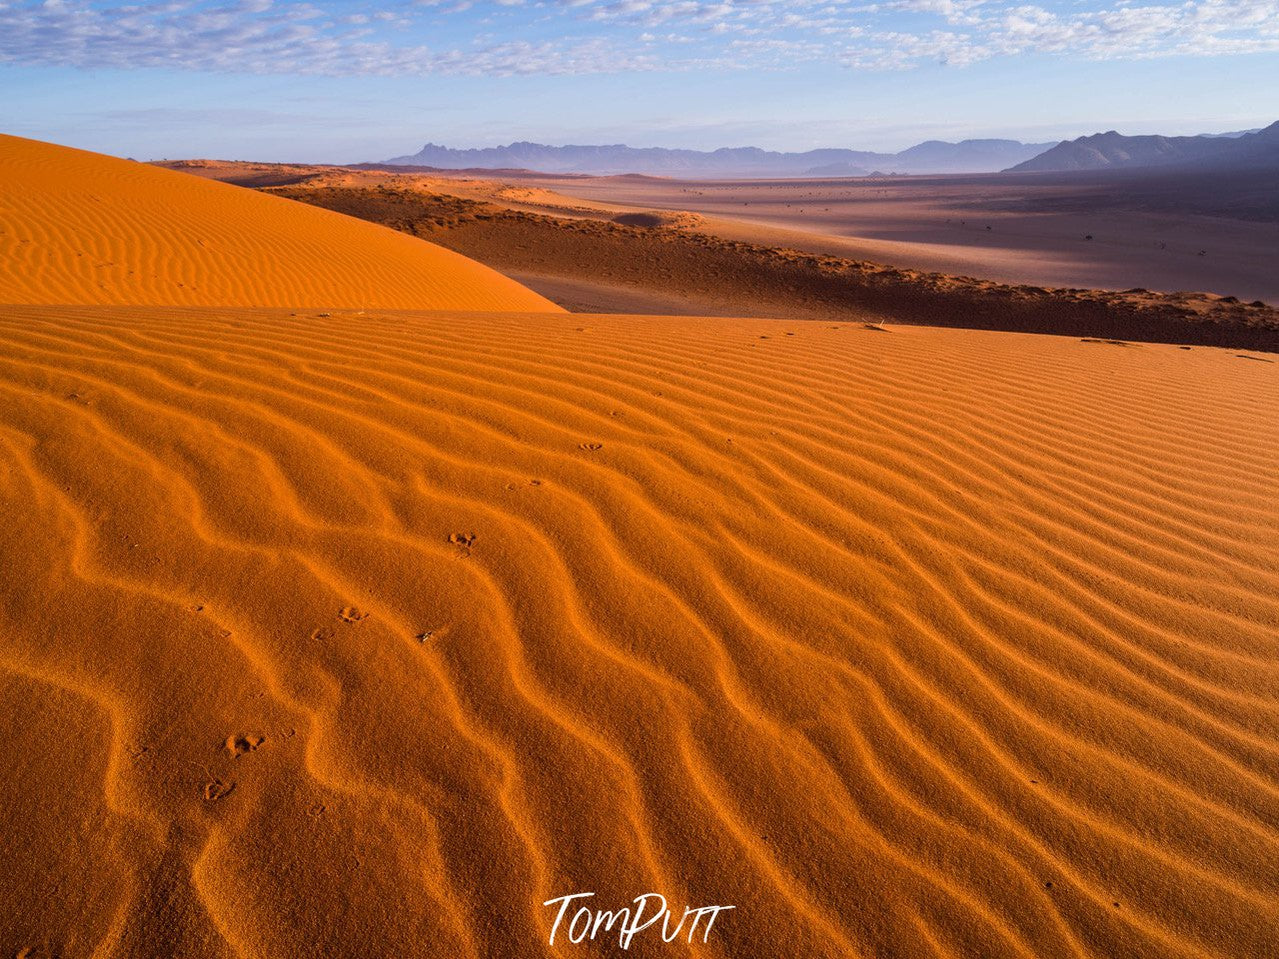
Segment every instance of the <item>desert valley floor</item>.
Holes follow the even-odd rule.
[[[1269,957],[1279,939],[1279,366],[1273,353],[1160,343],[842,321],[569,314],[496,272],[421,240],[289,200],[123,161],[0,137],[0,173],[21,187],[0,197],[0,555],[0,721],[9,759],[0,769],[0,953],[23,956],[341,957],[708,956],[731,957]],[[683,905],[733,904],[708,941],[549,942],[552,897],[588,890],[613,909],[650,890]]]

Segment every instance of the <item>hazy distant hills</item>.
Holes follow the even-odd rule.
[[[525,169],[548,173],[615,174],[643,174],[660,176],[741,178],[823,176],[863,176],[873,173],[973,173],[997,171],[1035,157],[1053,144],[1027,144],[1011,140],[987,139],[956,142],[928,141],[894,154],[831,148],[797,153],[775,152],[752,147],[723,148],[712,151],[630,147],[623,145],[589,146],[551,146],[527,142],[480,149],[455,149],[428,143],[419,153],[390,159],[387,164],[434,167],[440,169]]]
[[[1154,167],[1212,169],[1279,168],[1279,122],[1264,129],[1192,136],[1127,136],[1111,131],[1053,144],[1000,139],[971,139],[955,143],[930,140],[893,154],[835,148],[796,152],[775,152],[753,147],[723,148],[712,151],[658,148],[635,148],[623,145],[549,145],[527,142],[477,149],[456,149],[428,143],[416,154],[393,158],[384,164],[426,167],[448,170],[531,170],[545,173],[606,175],[637,174],[691,178],[850,177],[880,173],[921,174],[1008,172],[1063,172]]]
[[[1176,167],[1238,169],[1274,166],[1279,168],[1279,122],[1260,130],[1236,134],[1173,137],[1155,136],[1125,136],[1113,131],[1062,142],[1039,155],[1013,166],[1008,172],[1056,172],[1154,167]]]

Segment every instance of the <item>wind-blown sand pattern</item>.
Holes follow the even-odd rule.
[[[9,136],[0,136],[0,303],[208,306],[392,308],[487,310],[560,310],[553,304],[507,277],[449,250],[354,219],[140,163]]]
[[[548,949],[549,897],[590,889],[608,906],[657,890],[676,904],[734,903],[705,946],[635,939],[632,955],[784,956],[1263,957],[1279,942],[1279,364],[1245,353],[985,332],[777,321],[493,314],[7,307],[0,311],[0,625],[5,762],[0,768],[1,948],[74,956],[511,956],[619,954],[616,944]]]
[[[508,187],[497,181],[444,179],[341,168],[180,160],[170,168],[262,190],[389,227],[434,242],[499,270],[574,312],[805,319],[909,323],[1279,352],[1279,310],[1261,301],[1243,302],[1236,296],[1193,292],[1161,293],[1139,288],[1111,290],[1012,285],[970,277],[927,272],[726,238],[737,230],[729,221],[708,221],[696,214],[658,211],[618,214],[606,208],[586,209],[549,191]]]

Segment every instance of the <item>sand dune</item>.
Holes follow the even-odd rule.
[[[270,306],[492,310],[559,310],[548,301],[498,273],[447,250],[368,223],[143,164],[9,136],[0,138],[0,303],[57,304]]]
[[[504,171],[445,174],[342,167],[195,160],[166,162],[168,168],[255,188],[360,189],[384,187],[447,195],[555,217],[635,217],[652,224],[666,214],[678,225],[730,241],[890,265],[897,269],[976,277],[1007,284],[1120,291],[1138,286],[1165,292],[1206,292],[1279,305],[1279,204],[1269,171],[1239,172],[1227,177],[1210,172],[1144,170],[1075,174],[970,175],[779,180],[686,180],[647,176],[571,177]]]
[[[957,177],[822,181],[703,183],[637,177],[501,180],[322,166],[195,160],[165,164],[182,172],[263,190],[417,235],[493,267],[575,312],[872,320],[1279,350],[1279,310],[1260,300],[1241,302],[1240,290],[1273,288],[1271,264],[1279,241],[1272,222],[1243,222],[1247,210],[1266,218],[1267,202],[1250,183],[1215,192],[1199,178],[1124,177],[1122,183],[1058,183],[1048,177]],[[1061,248],[1050,256],[1078,261],[1066,272],[1008,270],[1014,259],[1040,256],[1045,235]],[[995,260],[930,260],[919,253],[925,244],[977,244]],[[910,236],[911,244],[870,246],[845,234],[868,230]],[[992,226],[1012,211],[1036,221],[1029,233]],[[542,181],[614,201],[582,201],[533,184]],[[666,209],[621,207],[617,200],[647,201]],[[677,208],[678,202],[716,213],[712,218]],[[1144,278],[1162,289],[1186,292],[1155,292],[1136,283]],[[929,270],[901,267],[905,263],[931,263]],[[1147,270],[1151,256],[1161,264],[1157,275]],[[1118,218],[1103,229],[1093,217]],[[1067,286],[1044,286],[1046,275]],[[831,206],[813,208],[815,196]],[[1197,256],[1203,244],[1212,256]]]
[[[632,955],[782,956],[1271,957],[1279,903],[1279,364],[1247,353],[968,331],[775,321],[497,314],[6,307],[0,311],[0,591],[3,885],[0,949],[67,956],[463,956],[620,955],[616,943],[548,949],[549,897],[588,890],[615,907],[648,890],[682,904],[735,904],[705,946],[635,939]]]
[[[639,214],[623,223],[585,216],[552,216],[417,188],[307,186],[278,188],[278,194],[423,236],[498,269],[575,312],[650,313],[912,323],[1279,351],[1279,310],[1258,301],[1243,304],[1237,297],[1190,293],[1155,293],[1145,289],[1114,291],[1013,286],[962,276],[899,269],[878,264],[730,240],[700,231],[695,217],[688,221],[669,214]]]

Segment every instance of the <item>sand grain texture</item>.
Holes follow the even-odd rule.
[[[344,216],[148,165],[0,134],[0,303],[138,305],[188,305],[491,310],[559,310],[553,304],[499,273],[438,246]]]
[[[1279,367],[1224,351],[927,328],[872,331],[855,324],[531,314],[375,313],[34,307],[0,309],[0,692],[9,758],[0,770],[0,833],[4,838],[0,954],[32,949],[63,956],[464,956],[619,955],[616,945],[546,948],[549,897],[588,889],[613,906],[653,889],[682,904],[734,903],[706,947],[635,940],[632,955],[1255,957],[1274,955],[1279,908]]]

